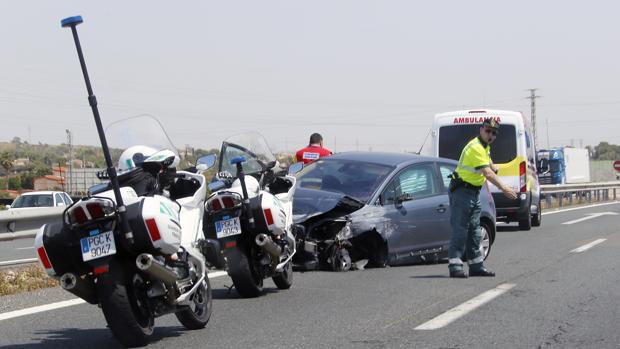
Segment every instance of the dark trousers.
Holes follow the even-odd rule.
[[[481,190],[472,189],[463,187],[459,187],[455,191],[450,193],[450,202],[452,234],[448,253],[449,261],[449,270],[456,271],[463,269],[463,256],[467,255],[470,270],[477,270],[483,267],[484,256],[481,244],[482,236],[482,232],[480,228],[480,217],[481,209],[479,196]]]

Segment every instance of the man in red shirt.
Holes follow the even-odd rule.
[[[323,147],[323,139],[321,135],[317,133],[313,133],[310,137],[309,146],[306,147],[296,152],[296,156],[297,162],[302,162],[302,160],[304,164],[307,164],[325,156],[332,155],[332,152],[328,149]]]

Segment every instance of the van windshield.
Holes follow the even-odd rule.
[[[468,142],[479,134],[480,124],[466,124],[462,125],[442,126],[439,131],[439,149],[438,156],[451,159],[458,161],[462,150]],[[494,163],[499,164],[507,163],[513,160],[517,155],[517,147],[515,125],[501,125],[498,136],[491,146],[491,158]]]

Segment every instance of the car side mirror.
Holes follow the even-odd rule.
[[[215,154],[211,154],[201,157],[197,160],[196,169],[199,171],[203,172],[214,166],[215,163],[217,158]]]
[[[289,175],[293,175],[299,172],[303,169],[304,165],[303,162],[298,162],[289,166],[288,173]]]
[[[414,198],[412,194],[408,193],[403,193],[403,194],[396,196],[394,200],[394,203],[396,207],[401,207],[403,202],[408,201],[412,201]]]

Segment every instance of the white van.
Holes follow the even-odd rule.
[[[534,145],[529,121],[519,112],[498,110],[478,109],[443,113],[435,115],[431,133],[431,143],[426,152],[430,155],[458,160],[463,147],[473,138],[479,135],[479,128],[485,118],[494,118],[500,125],[498,137],[491,145],[491,156],[493,163],[499,167],[498,175],[503,182],[510,186],[517,192],[518,196],[517,200],[511,200],[505,197],[497,187],[489,183],[496,207],[498,221],[513,222],[518,220],[520,229],[529,230],[532,226],[539,226],[541,222],[540,195],[540,187],[536,170],[536,150]]]

